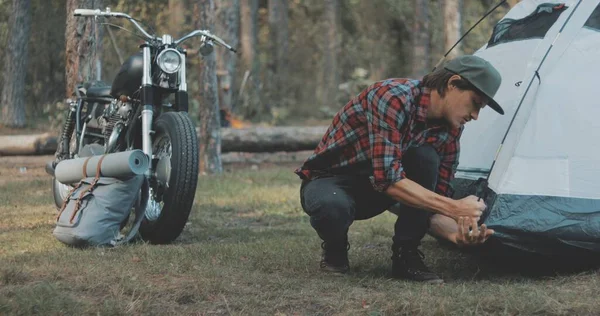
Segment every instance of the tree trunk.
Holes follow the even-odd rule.
[[[412,67],[413,65],[412,74],[413,78],[419,79],[430,71],[430,55],[429,50],[430,38],[429,31],[428,0],[415,0],[414,5],[413,30],[412,34],[413,38],[413,60]]]
[[[284,164],[294,163],[299,165],[309,157],[310,157],[314,150],[308,150],[304,151],[296,151],[292,152],[284,151],[261,153],[235,152],[223,153],[222,158],[224,164],[240,165],[255,164],[275,164],[280,166]],[[251,167],[254,170],[258,170],[256,165]]]
[[[270,40],[270,53],[268,65],[269,71],[268,87],[270,101],[276,106],[285,106],[284,91],[284,85],[288,78],[288,51],[289,47],[288,28],[288,0],[268,0],[269,17],[268,15]]]
[[[241,129],[231,129],[233,128],[222,129],[222,144],[223,152],[264,152],[291,151],[314,150],[327,130],[328,126],[299,127],[287,126],[285,127],[252,127]]]
[[[219,92],[219,104],[221,112],[221,120],[222,126],[229,126],[229,115],[233,107],[233,90],[237,59],[236,54],[222,47],[215,48],[217,63],[217,73]],[[240,4],[239,0],[220,0],[216,6],[216,10],[215,33],[232,47],[237,48],[239,45]]]
[[[66,97],[72,97],[76,84],[98,79],[100,76],[99,69],[100,54],[99,56],[102,33],[100,32],[101,28],[94,23],[94,18],[86,17],[73,17],[73,11],[78,8],[91,9],[103,9],[103,0],[67,0],[67,22],[65,34],[66,42]]]
[[[325,27],[324,31],[325,49],[323,53],[322,84],[320,88],[321,91],[319,101],[323,105],[337,104],[336,99],[339,83],[338,66],[337,62],[340,44],[340,4],[339,0],[325,0],[325,23],[322,25]]]
[[[445,46],[444,53],[446,52],[457,42],[461,35],[461,26],[462,0],[446,0],[443,5],[444,25],[444,32]],[[459,43],[447,56],[449,60],[461,54],[461,48]]]
[[[519,1],[520,3],[520,0],[509,0],[507,1],[510,7],[511,8],[515,6]]]
[[[173,37],[178,38],[178,36],[181,32],[182,26],[185,22],[186,0],[168,0],[169,23],[168,28],[169,32]]]
[[[241,102],[242,109],[238,111],[249,117],[262,114],[270,111],[266,103],[262,101],[262,85],[258,46],[258,13],[259,5],[258,0],[242,0],[240,4],[240,56],[241,60],[240,73],[247,80],[242,80],[238,97]],[[248,90],[248,97],[245,95]],[[250,88],[246,88],[249,84]]]
[[[218,174],[222,172],[220,127],[219,118],[219,107],[215,53],[205,56],[200,64],[200,85],[203,97],[200,104],[200,138],[200,164],[199,168],[201,174],[207,173]],[[214,20],[215,16],[215,8],[213,0],[197,0],[194,8],[196,20],[196,29],[201,29],[213,31]]]
[[[57,139],[55,133],[43,133],[45,134],[25,135],[18,135],[0,136],[0,156],[21,155],[34,155],[51,154],[55,152],[57,147]]]
[[[258,52],[257,48],[258,42],[258,0],[242,0],[240,3],[240,54],[242,72],[249,71],[253,72],[255,65],[258,61]]]
[[[25,81],[29,38],[31,23],[31,7],[30,0],[13,0],[12,11],[9,20],[9,24],[11,31],[9,34],[8,46],[5,52],[4,83],[0,106],[2,106],[1,117],[1,123],[6,126],[13,127],[25,127]]]

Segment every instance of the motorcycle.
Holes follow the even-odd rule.
[[[139,232],[143,240],[156,244],[170,243],[181,234],[189,216],[195,196],[199,170],[198,141],[194,125],[188,114],[188,96],[186,80],[186,51],[180,45],[189,38],[200,37],[199,53],[205,56],[212,53],[215,43],[235,53],[235,49],[207,30],[195,30],[179,39],[166,34],[159,37],[150,34],[132,17],[124,13],[107,10],[74,9],[74,17],[89,17],[122,18],[130,21],[140,32],[145,42],[141,46],[141,51],[130,56],[123,64],[110,86],[99,80],[78,85],[75,90],[75,98],[67,101],[68,107],[65,123],[59,136],[55,160],[46,165],[47,172],[53,175],[54,168],[60,161],[95,154],[105,154],[135,149],[141,149],[151,160],[150,168],[146,175],[150,184],[149,200]],[[57,209],[61,208],[72,187],[59,182],[53,177],[52,192]],[[166,102],[174,93],[174,104]]]

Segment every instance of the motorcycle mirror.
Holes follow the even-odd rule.
[[[214,48],[214,44],[210,41],[206,41],[202,43],[199,49],[199,53],[203,56],[207,56],[213,52]]]

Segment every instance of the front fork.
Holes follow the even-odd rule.
[[[153,165],[152,161],[153,157],[152,140],[153,106],[154,102],[153,97],[151,71],[151,53],[150,48],[147,44],[142,46],[143,58],[143,69],[141,93],[141,103],[143,107],[141,114],[142,124],[142,151],[148,156],[149,162],[149,167],[145,175],[149,181],[153,171]],[[146,205],[145,216],[151,219],[157,218],[160,213],[160,206],[154,199],[152,184],[149,188],[148,201]]]
[[[151,54],[150,47],[146,45],[142,47],[143,51],[143,60],[142,93],[142,102],[143,106],[142,115],[142,149],[152,162],[152,132],[153,110],[153,97],[151,71]],[[175,96],[176,110],[188,112],[188,99],[186,79],[186,75],[185,60],[186,56],[184,52],[181,56],[181,68],[179,72],[179,89]],[[147,175],[152,174],[152,165],[151,163]]]
[[[153,99],[151,75],[151,53],[149,45],[146,45],[142,47],[143,53],[143,70],[141,94],[142,95],[141,99],[143,107],[142,114],[142,150],[147,155],[150,160],[150,166],[145,175],[150,176],[152,172],[152,137],[151,135],[152,131],[153,109]]]
[[[152,129],[153,121],[153,106],[154,102],[153,97],[151,70],[151,51],[148,45],[142,46],[143,58],[143,70],[141,94],[141,104],[144,106],[141,113],[142,117],[142,150],[147,155],[150,160],[149,168],[145,175],[149,178],[154,173],[152,161],[153,157],[152,138],[153,133]],[[176,109],[179,111],[188,111],[188,100],[186,80],[185,61],[185,54],[181,54],[182,62],[179,74],[179,90],[176,95]],[[160,215],[161,209],[161,205],[155,201],[152,186],[150,186],[149,199],[145,213],[146,218],[152,221],[157,219]]]
[[[187,92],[186,73],[186,52],[180,53],[181,61],[181,68],[179,74],[179,89],[175,95],[175,99],[176,107],[177,111],[181,111],[188,112],[188,96]]]

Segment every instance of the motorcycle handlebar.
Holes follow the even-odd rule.
[[[137,22],[137,21],[130,16],[124,13],[116,12],[111,12],[108,7],[105,12],[98,9],[74,9],[74,16],[78,17],[81,16],[92,16],[115,17],[126,18],[136,26],[144,35],[147,39],[152,40],[162,41],[160,37],[153,36],[146,32]],[[211,34],[208,30],[195,30],[188,34],[178,40],[174,41],[174,44],[177,45],[190,38],[196,36],[200,36],[208,38],[211,41],[213,41],[231,51],[236,53],[237,51],[216,35]]]
[[[78,17],[81,16],[94,16],[102,14],[100,13],[102,12],[98,9],[94,10],[90,9],[75,9],[74,12],[74,16]]]
[[[115,17],[128,19],[131,22],[137,27],[148,40],[162,40],[159,38],[151,35],[143,29],[141,25],[134,19],[130,16],[124,13],[116,12],[111,12],[108,7],[106,11],[102,11],[99,9],[75,9],[73,14],[77,17],[82,16],[92,16]]]
[[[195,30],[179,39],[175,41],[174,42],[175,45],[178,45],[184,41],[190,38],[195,36],[199,36],[206,37],[229,50],[235,53],[238,51],[232,47],[216,35],[212,34],[207,30]]]

